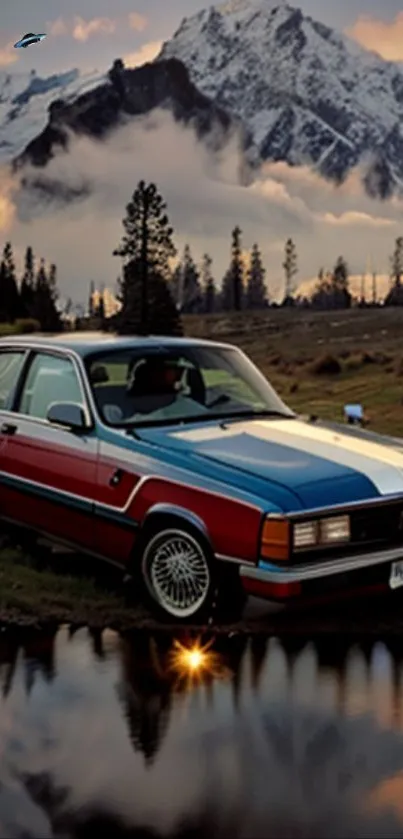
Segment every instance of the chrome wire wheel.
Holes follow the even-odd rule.
[[[200,544],[190,533],[174,529],[161,532],[151,539],[145,549],[142,561],[143,578],[149,592],[153,599],[165,613],[175,618],[181,618],[185,619],[197,614],[204,604],[209,594],[211,586],[211,575],[205,552]]]

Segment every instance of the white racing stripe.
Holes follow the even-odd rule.
[[[249,434],[260,439],[303,450],[312,455],[324,458],[345,467],[358,471],[370,480],[381,495],[403,493],[403,454],[380,444],[357,438],[295,420],[275,421],[257,421],[250,424]]]
[[[292,420],[256,420],[236,423],[225,430],[215,427],[182,432],[171,435],[183,440],[195,443],[210,442],[220,439],[247,434],[260,440],[304,451],[311,455],[326,459],[341,466],[357,471],[371,481],[381,495],[398,494],[403,492],[403,453],[374,442],[357,438],[300,421]],[[307,471],[306,480],[307,484],[312,478]]]

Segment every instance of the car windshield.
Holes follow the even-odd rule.
[[[176,350],[161,347],[155,350],[138,349],[120,350],[99,353],[86,359],[87,371],[97,409],[103,421],[111,427],[132,427],[181,423],[219,418],[232,418],[260,414],[290,417],[294,416],[264,377],[242,352],[234,348],[195,346],[189,345],[184,349]]]

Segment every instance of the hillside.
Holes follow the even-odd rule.
[[[204,316],[188,316],[184,319],[186,334],[233,343],[244,350],[260,368],[290,406],[295,410],[335,420],[342,420],[344,404],[361,402],[370,417],[370,429],[403,437],[403,309],[392,308],[326,312],[312,312],[275,309],[265,313]],[[316,370],[319,362],[329,355],[339,360],[342,369],[339,374],[318,374]]]

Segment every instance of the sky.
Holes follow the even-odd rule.
[[[115,57],[137,54],[148,44],[155,44],[169,38],[185,16],[189,16],[210,4],[201,0],[116,0],[112,3],[108,0],[21,0],[2,0],[0,7],[0,65],[15,62],[20,69],[32,66],[32,54],[29,50],[23,53],[14,51],[12,45],[27,31],[47,32],[50,36],[35,53],[35,69],[40,73],[69,69],[75,66],[100,69],[111,64]],[[331,0],[302,0],[295,2],[306,14],[342,30],[356,25],[359,38],[374,46],[383,41],[385,50],[395,49],[403,59],[403,14],[400,0]]]
[[[266,166],[258,180],[248,187],[240,186],[238,176],[240,157],[236,136],[224,156],[210,157],[196,141],[191,130],[180,128],[165,114],[156,114],[115,132],[108,142],[101,147],[81,138],[73,143],[68,157],[57,157],[47,169],[47,175],[75,185],[86,178],[92,180],[93,194],[89,200],[63,208],[40,204],[19,190],[3,169],[0,173],[0,235],[11,239],[19,259],[28,242],[37,254],[57,263],[62,294],[85,302],[90,280],[113,287],[120,270],[119,260],[110,256],[122,234],[121,219],[132,190],[128,190],[128,170],[134,186],[140,178],[156,181],[168,204],[169,215],[177,233],[176,242],[179,252],[188,241],[197,259],[207,250],[212,254],[218,280],[228,265],[231,228],[239,223],[244,232],[244,249],[249,249],[256,240],[261,245],[272,295],[279,296],[282,288],[282,257],[285,238],[293,236],[299,253],[299,281],[312,281],[320,267],[331,268],[342,250],[349,263],[351,272],[359,278],[370,262],[379,273],[388,273],[389,254],[400,231],[403,204],[396,200],[383,205],[364,196],[356,173],[338,190],[303,168],[290,170],[282,164]],[[51,0],[3,0],[0,9],[0,71],[15,72],[35,69],[40,76],[72,68],[106,70],[116,57],[123,57],[127,65],[134,66],[157,55],[162,41],[171,37],[183,18],[206,6],[203,0],[118,0]],[[338,4],[316,0],[300,0],[302,11],[349,34],[365,47],[378,50],[385,58],[403,61],[403,13],[398,0],[339,0]],[[47,32],[48,37],[40,46],[23,51],[14,50],[12,44],[27,31]]]

